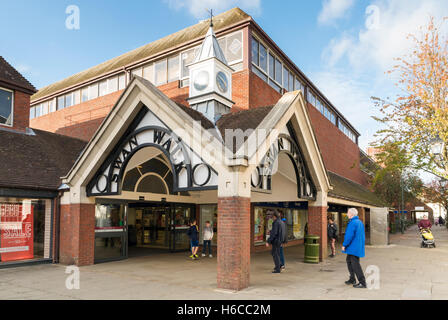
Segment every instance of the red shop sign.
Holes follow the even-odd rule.
[[[7,261],[30,259],[34,258],[33,241],[33,206],[31,204],[0,204],[0,258],[2,262]]]

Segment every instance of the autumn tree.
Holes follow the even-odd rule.
[[[424,188],[424,197],[426,201],[430,203],[434,203],[442,205],[448,213],[448,188],[446,188],[446,186],[441,185],[440,181],[433,180],[430,184]]]
[[[372,183],[373,191],[391,207],[400,208],[402,202],[405,204],[421,196],[424,189],[423,181],[418,176],[415,170],[409,168],[410,159],[405,148],[403,148],[396,144],[386,144],[376,156],[376,161],[379,165],[375,173]]]
[[[409,35],[408,39],[414,43],[414,48],[408,55],[396,59],[397,63],[388,74],[398,76],[398,80],[396,84],[400,92],[395,99],[388,99],[372,98],[383,116],[374,118],[385,125],[385,129],[378,131],[376,135],[377,139],[373,145],[380,148],[395,146],[404,150],[407,158],[406,164],[415,169],[422,169],[443,177],[448,178],[448,164],[447,157],[448,133],[448,40],[443,30],[446,26],[447,17],[437,25],[432,16],[427,25],[419,29],[419,35]],[[439,138],[446,144],[443,151],[444,159],[439,159],[431,153],[431,143],[435,138]],[[392,152],[387,155],[393,157]]]

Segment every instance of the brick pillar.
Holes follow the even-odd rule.
[[[326,260],[328,250],[327,231],[327,207],[317,206],[310,206],[308,210],[308,234],[315,235],[320,237],[320,250],[319,255],[320,261]]]
[[[67,204],[65,205],[61,205],[60,230],[60,263],[68,265],[78,265],[76,266],[90,265],[94,263],[94,245],[95,235],[94,231],[95,225],[95,204]]]
[[[237,159],[235,160],[229,160],[229,164],[220,171],[218,182],[218,230],[217,275],[217,284],[218,288],[239,291],[249,286],[250,274],[251,224],[251,207],[250,203],[251,189],[250,179],[252,170],[244,160]]]
[[[327,230],[327,210],[328,206],[327,199],[327,193],[318,190],[315,201],[309,203],[308,214],[308,234],[315,235],[320,237],[320,254],[319,252],[320,262],[327,258],[328,247]]]
[[[250,198],[238,197],[225,197],[223,198],[218,198],[218,255],[217,259],[218,263],[218,270],[217,280],[219,288],[234,290],[240,290],[249,287],[250,271],[250,212]]]

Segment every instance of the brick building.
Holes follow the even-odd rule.
[[[0,268],[20,264],[53,262],[57,257],[57,230],[53,227],[58,224],[58,189],[61,184],[60,177],[68,172],[86,143],[81,140],[36,129],[29,129],[30,96],[37,91],[20,73],[0,56],[0,211]]]
[[[326,223],[328,215],[334,215],[342,234],[347,223],[346,211],[350,207],[358,207],[361,219],[369,226],[369,210],[383,205],[368,188],[369,173],[362,164],[365,157],[357,145],[359,133],[249,15],[235,8],[213,18],[213,28],[205,21],[120,56],[41,89],[31,97],[30,127],[84,140],[88,144],[61,182],[59,237],[59,259],[61,263],[83,265],[133,256],[153,247],[173,251],[188,250],[189,244],[186,232],[189,220],[197,218],[201,230],[206,220],[214,226],[218,261],[217,279],[219,287],[239,290],[249,285],[250,252],[264,250],[272,222],[271,209],[279,210],[287,220],[289,245],[302,244],[305,232],[321,236],[320,259],[327,257]]]

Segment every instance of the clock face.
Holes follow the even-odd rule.
[[[216,78],[216,83],[218,88],[222,93],[226,93],[228,89],[228,83],[227,76],[221,71],[217,73]]]
[[[196,90],[201,91],[208,87],[209,81],[209,74],[207,71],[203,70],[204,71],[200,71],[195,77],[194,82],[194,86]]]

